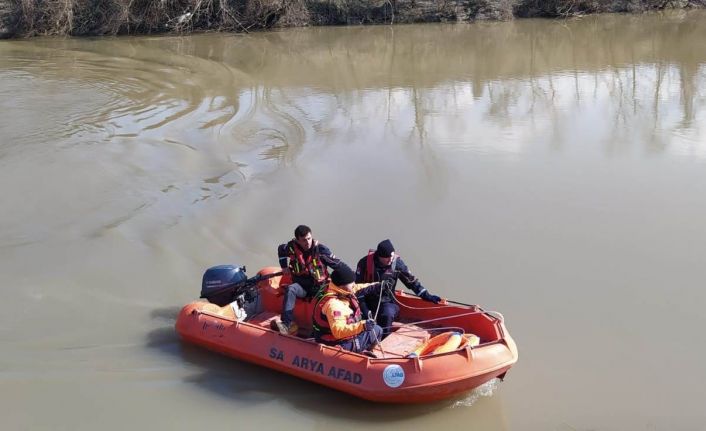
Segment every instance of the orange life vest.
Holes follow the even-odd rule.
[[[312,277],[317,284],[328,280],[329,276],[326,266],[320,259],[320,255],[318,247],[318,243],[315,239],[312,243],[311,253],[305,259],[304,253],[295,240],[289,241],[288,248],[289,267],[293,276],[305,277],[308,276]]]
[[[340,342],[352,337],[344,339],[336,339],[331,332],[330,324],[326,315],[323,310],[325,305],[332,299],[337,298],[349,300],[349,305],[353,311],[346,321],[347,324],[355,323],[361,320],[362,315],[358,301],[355,295],[351,295],[343,296],[336,293],[324,291],[321,295],[314,308],[313,317],[313,324],[315,335],[317,339],[331,344]]]

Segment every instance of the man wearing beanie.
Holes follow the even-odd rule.
[[[375,250],[370,250],[368,254],[358,261],[356,273],[356,282],[376,282],[383,281],[386,287],[382,289],[382,298],[379,293],[374,295],[364,294],[357,294],[358,298],[362,305],[373,313],[377,312],[377,322],[383,329],[383,338],[389,335],[392,324],[398,317],[400,309],[393,297],[394,293],[394,288],[399,278],[405,286],[411,290],[423,300],[439,304],[441,297],[431,294],[424,288],[416,277],[409,272],[408,268],[401,258],[395,254],[395,250],[391,240],[387,239],[380,242]]]
[[[381,283],[355,284],[355,273],[346,265],[342,263],[331,273],[331,281],[327,287],[319,296],[313,312],[314,337],[318,342],[333,346],[337,345],[346,350],[357,352],[369,351],[379,341],[383,330],[371,319],[364,321],[356,294],[379,294],[381,287]]]

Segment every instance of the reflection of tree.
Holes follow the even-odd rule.
[[[576,112],[598,102],[598,96],[608,89],[610,99],[605,115],[613,120],[613,136],[620,136],[615,145],[625,145],[628,128],[639,129],[647,123],[653,131],[660,121],[661,98],[673,99],[671,91],[665,89],[663,81],[666,70],[680,69],[681,78],[681,102],[684,119],[680,127],[690,128],[699,108],[696,93],[699,84],[697,46],[706,36],[698,14],[664,15],[637,17],[603,16],[563,22],[537,21],[518,21],[497,25],[426,27],[316,29],[291,31],[248,36],[246,42],[225,53],[222,62],[262,81],[263,85],[284,89],[314,87],[338,100],[330,108],[353,115],[349,105],[361,102],[349,96],[361,89],[383,89],[387,94],[385,122],[391,127],[395,120],[393,93],[395,88],[409,89],[408,107],[415,114],[408,138],[433,145],[433,131],[428,128],[428,119],[437,112],[428,108],[448,85],[471,85],[473,95],[488,102],[484,121],[509,129],[518,118],[518,106],[527,113],[532,124],[549,112],[553,120],[552,145],[558,148],[566,141],[561,136],[568,113],[564,104],[569,97]],[[267,111],[287,128],[299,122],[302,130],[335,132],[326,126],[326,119],[311,122],[304,107],[296,108],[298,95],[286,97],[278,92],[278,99],[269,99]],[[647,90],[644,78],[653,74],[658,80]],[[252,56],[260,59],[255,65],[242,59]],[[430,34],[439,39],[443,43],[429,43]],[[571,77],[571,89],[566,87],[566,77]],[[647,106],[652,106],[652,115],[647,114]],[[653,64],[657,71],[651,72],[649,64]],[[646,94],[653,93],[653,101]]]
[[[424,195],[434,197],[439,200],[446,194],[446,188],[447,174],[444,164],[437,154],[434,142],[429,142],[426,125],[429,113],[434,111],[432,107],[436,97],[434,89],[424,89],[412,88],[410,94],[410,100],[414,114],[413,125],[410,130],[407,140],[411,144],[416,142],[417,145],[409,145],[407,150],[417,156],[419,165],[424,174],[422,183],[425,187],[434,188],[433,193],[427,193]]]
[[[679,150],[706,153],[702,145],[706,67],[701,45],[706,36],[702,14],[632,16],[600,16],[562,23],[535,20],[487,25],[422,26],[310,29],[237,36],[212,35],[98,40],[38,40],[0,45],[2,67],[40,83],[50,82],[51,95],[31,102],[33,124],[2,130],[4,164],[10,154],[90,144],[94,160],[106,160],[137,181],[133,200],[110,211],[116,215],[105,226],[112,226],[145,202],[159,209],[226,196],[254,175],[297,163],[312,152],[325,154],[333,146],[349,145],[373,152],[375,145],[392,145],[415,163],[417,186],[432,188],[426,196],[445,196],[449,153],[464,151],[516,153],[538,144],[559,152],[580,147],[597,149],[611,155],[633,150],[655,153]],[[8,111],[25,101],[13,93],[10,73],[5,89]],[[72,148],[72,155],[84,156],[83,148]]]
[[[686,129],[690,127],[695,117],[694,110],[694,106],[696,95],[696,89],[697,87],[695,82],[698,78],[698,64],[693,63],[689,64],[682,64],[679,69],[681,88],[681,100],[683,108],[683,118],[681,122],[681,127]]]
[[[566,141],[560,137],[568,114],[588,108],[607,89],[610,98],[604,115],[613,119],[613,136],[648,124],[651,131],[643,130],[647,143],[669,118],[662,113],[670,103],[680,102],[681,122],[664,127],[690,129],[702,107],[698,92],[703,85],[700,41],[706,40],[706,29],[699,14],[638,16],[599,16],[564,22],[521,20],[503,24],[305,29],[227,37],[209,35],[178,38],[109,40],[93,45],[75,41],[35,42],[74,53],[66,59],[80,67],[48,69],[70,78],[118,93],[118,101],[77,120],[108,129],[118,126],[136,135],[178,128],[199,130],[208,140],[215,131],[215,142],[200,145],[219,145],[226,154],[259,152],[264,159],[287,163],[298,159],[304,145],[323,133],[339,140],[345,135],[336,119],[355,116],[366,99],[361,93],[385,92],[387,110],[378,117],[392,130],[400,127],[394,105],[406,104],[414,117],[406,138],[433,147],[435,130],[430,129],[429,119],[438,114],[439,97],[455,98],[458,90],[470,87],[471,96],[484,103],[483,122],[511,131],[523,114],[534,127],[543,116],[552,116],[552,145],[558,149]],[[464,121],[459,112],[470,109],[462,103],[455,108],[444,107],[444,115],[454,114]],[[678,98],[674,98],[674,71],[678,74]],[[331,113],[312,116],[313,109]],[[408,99],[399,99],[400,88]],[[317,101],[312,109],[312,95]]]

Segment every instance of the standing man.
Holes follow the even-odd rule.
[[[321,288],[325,286],[329,279],[327,267],[334,269],[342,262],[333,254],[329,248],[312,238],[311,229],[305,225],[298,225],[294,232],[294,238],[287,243],[279,245],[278,249],[279,263],[285,274],[291,274],[292,282],[286,289],[283,302],[283,310],[279,321],[273,319],[272,328],[283,334],[296,334],[298,327],[293,321],[293,314],[296,298],[312,298],[317,295]]]
[[[373,313],[377,312],[377,322],[383,329],[383,338],[389,335],[392,324],[399,316],[400,306],[394,301],[394,288],[399,278],[407,288],[411,290],[423,300],[439,304],[441,297],[431,294],[424,288],[416,277],[410,273],[407,267],[400,257],[395,254],[395,250],[390,240],[386,239],[379,243],[376,250],[370,250],[367,255],[359,260],[356,271],[356,283],[383,281],[382,298],[378,294],[370,295],[358,295],[359,301],[364,302],[368,309]]]
[[[378,294],[381,288],[381,283],[355,284],[355,274],[346,264],[340,264],[331,275],[331,280],[327,287],[319,296],[313,312],[314,334],[316,341],[327,345],[340,346],[344,349],[358,353],[371,350],[381,338],[382,330],[371,318],[364,321],[356,294],[367,294],[374,295]]]

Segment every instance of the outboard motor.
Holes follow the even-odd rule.
[[[248,279],[245,273],[246,268],[233,265],[219,265],[207,269],[203,276],[201,294],[200,298],[205,298],[210,302],[220,306],[224,306],[233,302],[241,294],[240,290],[248,285]]]

